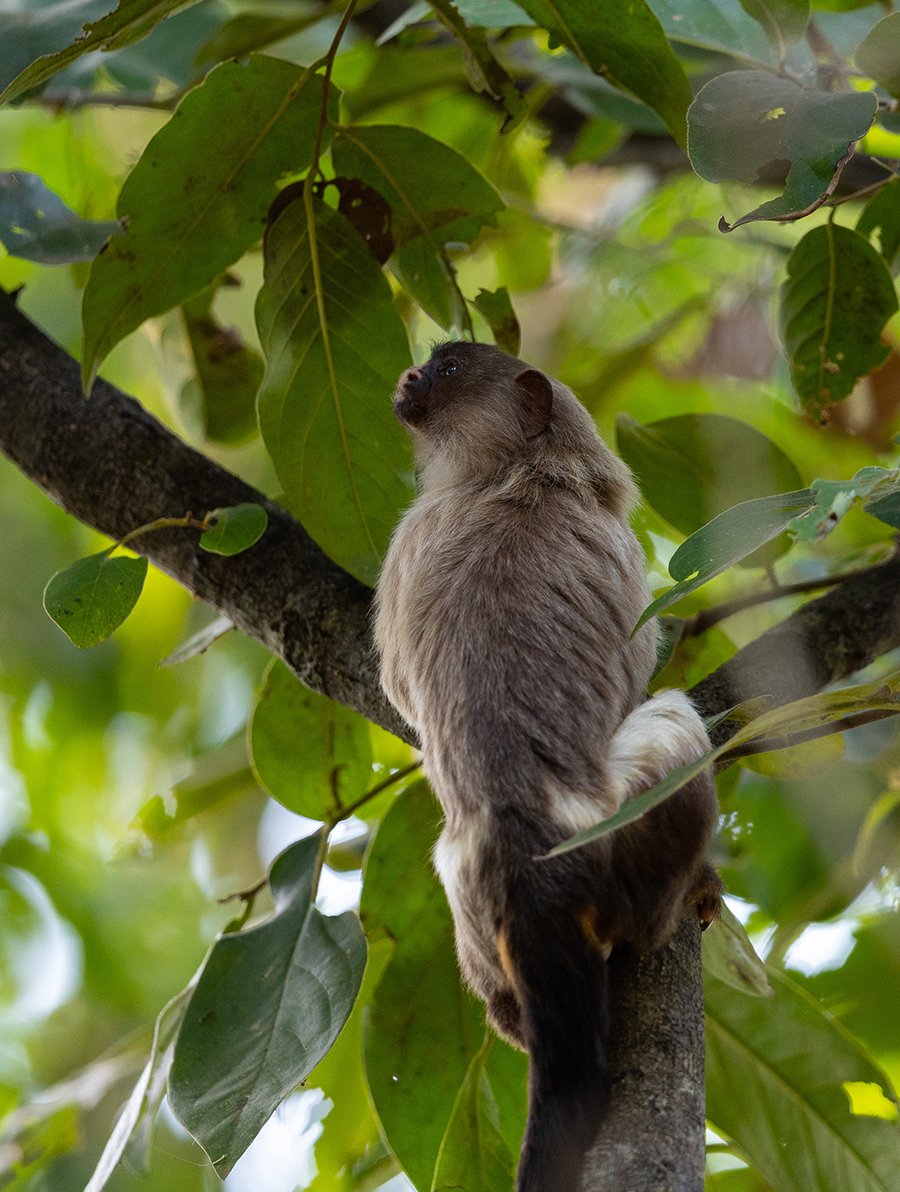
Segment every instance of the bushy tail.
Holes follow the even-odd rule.
[[[576,1192],[585,1154],[594,1140],[609,1099],[610,1078],[605,1054],[608,1025],[607,966],[600,941],[594,938],[589,910],[579,920],[570,905],[553,914],[538,894],[530,898],[520,882],[506,928],[507,957],[522,1011],[521,1027],[530,1057],[528,1118],[516,1185],[517,1192]]]

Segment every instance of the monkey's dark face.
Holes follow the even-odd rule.
[[[483,389],[491,362],[496,376],[499,361],[513,363],[512,358],[489,346],[462,342],[455,342],[438,346],[426,363],[408,369],[400,377],[394,395],[394,409],[399,419],[412,429],[422,431],[447,405],[464,403],[467,397],[474,399]]]

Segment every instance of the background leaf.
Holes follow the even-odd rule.
[[[864,207],[857,222],[856,230],[870,239],[875,230],[879,232],[880,253],[889,268],[896,269],[900,263],[900,178],[883,187]]]
[[[44,591],[44,609],[77,647],[87,648],[105,640],[122,624],[134,607],[141,593],[148,568],[147,559],[124,556],[110,557],[111,548],[82,559],[51,578]]]
[[[92,259],[111,235],[122,229],[118,221],[99,221],[83,220],[46,187],[38,175],[19,171],[0,172],[0,240],[10,254],[45,264],[61,264]]]
[[[891,13],[875,24],[857,49],[855,57],[859,68],[879,83],[894,96],[900,95],[900,13]]]

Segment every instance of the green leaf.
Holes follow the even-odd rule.
[[[221,326],[211,309],[217,288],[211,286],[183,304],[182,311],[196,374],[182,389],[181,404],[187,419],[197,426],[198,433],[211,440],[231,445],[244,442],[258,433],[256,410],[256,395],[264,374],[264,364],[260,354],[247,346],[236,329]]]
[[[268,515],[264,507],[256,503],[243,503],[233,506],[216,508],[207,514],[206,520],[212,523],[199,539],[201,548],[212,553],[229,556],[243,552],[255,544],[264,534],[268,524]]]
[[[268,670],[265,683],[254,710],[250,728],[250,741],[253,764],[261,782],[273,797],[294,812],[318,820],[328,820],[341,813],[364,794],[372,778],[371,750],[367,723],[362,717],[337,703],[304,687],[281,662],[275,662]]]
[[[894,1185],[900,1157],[900,1136],[895,1123],[853,1113],[843,1084],[856,1081],[874,1084],[891,1100],[896,1099],[887,1076],[821,1005],[781,973],[769,971],[776,996],[766,999],[742,996],[708,975],[705,982],[708,1115],[716,1131],[732,1141],[773,1187],[818,1192],[851,1189],[855,1192],[883,1192]]]
[[[147,559],[127,556],[110,557],[113,547],[80,560],[52,577],[44,590],[44,608],[51,618],[79,648],[88,648],[108,638],[125,620],[135,605],[141,593],[148,566]]]
[[[520,348],[520,327],[506,287],[502,287],[495,291],[480,290],[473,300],[473,304],[489,325],[497,346],[512,355],[518,355]]]
[[[11,255],[43,264],[60,264],[91,260],[111,235],[122,228],[117,221],[95,221],[83,220],[46,187],[38,175],[24,172],[0,172],[0,241]]]
[[[762,71],[731,71],[714,77],[699,91],[688,111],[688,151],[694,170],[708,181],[719,182],[731,179],[753,184],[762,179],[778,181],[788,169],[781,196],[766,202],[730,225],[720,220],[720,229],[727,231],[755,219],[790,220],[811,212],[829,196],[858,139],[870,128],[877,106],[874,94],[809,91],[786,78]]]
[[[670,41],[734,57],[746,63],[754,59],[767,64],[772,58],[770,44],[759,24],[751,17],[738,0],[693,0],[688,4],[675,0],[648,0],[649,6],[656,15]]]
[[[452,921],[443,891],[431,873],[430,853],[435,840],[438,810],[426,783],[420,782],[398,799],[382,822],[366,862],[361,914],[369,938],[383,932],[396,941],[396,950],[372,1002],[365,1044],[367,1076],[371,1095],[388,1143],[417,1188],[430,1188],[436,1159],[471,1059],[482,1044],[485,1023],[479,1007],[460,985],[454,950]]]
[[[674,54],[656,17],[643,0],[633,0],[625,8],[614,0],[597,0],[587,5],[577,0],[519,0],[520,5],[539,25],[548,30],[554,43],[568,46],[582,62],[617,86],[631,92],[660,115],[681,146],[685,140],[685,112],[690,99],[690,87],[682,68]]]
[[[704,971],[742,993],[763,997],[771,996],[772,989],[767,977],[766,966],[756,952],[742,924],[723,900],[719,918],[703,936],[702,955]]]
[[[120,0],[118,6],[100,19],[88,23],[69,46],[56,52],[42,56],[18,74],[0,95],[0,104],[7,102],[44,83],[56,73],[82,55],[99,50],[111,51],[130,44],[146,36],[162,21],[175,12],[193,5],[198,0]],[[85,6],[87,12],[93,12],[94,5]]]
[[[714,414],[685,414],[642,425],[621,413],[616,424],[617,449],[636,476],[643,498],[675,528],[688,535],[736,504],[758,497],[798,488],[802,481],[796,466],[774,442],[751,426],[735,418]],[[755,567],[784,553],[788,545],[786,541],[769,546],[764,561],[755,555],[746,564]]]
[[[889,268],[893,270],[900,267],[900,179],[895,179],[876,194],[864,207],[857,222],[856,230],[870,239],[876,228],[879,232],[880,254]]]
[[[507,114],[502,131],[510,131],[523,121],[528,111],[527,103],[508,73],[495,56],[483,29],[469,26],[461,14],[460,6],[448,0],[431,0],[430,7],[461,45],[469,81],[474,90],[502,103]]]
[[[857,500],[878,492],[889,502],[893,501],[898,491],[898,473],[874,466],[870,466],[859,470],[851,480],[839,481],[815,480],[810,487],[815,503],[810,512],[791,522],[789,528],[798,540],[817,540],[830,532]]]
[[[313,904],[325,838],[320,832],[289,847],[274,862],[268,879],[276,909],[270,919],[256,927],[221,937],[210,952],[189,1005],[176,1043],[168,1099],[175,1115],[203,1147],[222,1179],[226,1176],[282,1100],[310,1073],[335,1041],[354,1004],[365,966],[366,946],[357,916],[351,911],[336,917],[323,916]]]
[[[761,24],[773,46],[777,49],[780,56],[784,55],[787,45],[803,36],[809,20],[809,0],[741,0],[741,6]]]
[[[391,263],[400,281],[426,312],[446,330],[463,326],[464,304],[446,248],[449,243],[470,244],[482,227],[492,223],[505,204],[497,191],[461,154],[417,129],[390,125],[344,127],[332,146],[334,167],[339,175],[357,179],[377,191],[387,202],[392,213],[391,230],[396,248]]]
[[[431,1187],[433,1192],[454,1192],[460,1188],[468,1192],[511,1192],[514,1181],[514,1161],[501,1135],[498,1109],[485,1063],[489,1042],[473,1058],[461,1087],[443,1138]]]
[[[849,395],[858,380],[882,364],[891,349],[880,339],[883,326],[899,307],[892,279],[881,258],[862,235],[850,229],[830,223],[807,233],[789,255],[787,279],[781,289],[780,332],[788,355],[793,383],[802,401],[814,412]]]
[[[216,618],[185,640],[169,654],[158,662],[158,666],[164,667],[177,665],[206,652],[213,643],[235,629],[234,623],[227,617],[222,616]]]
[[[265,282],[257,301],[257,323],[268,366],[259,396],[260,426],[292,512],[331,557],[364,582],[374,583],[394,525],[412,493],[410,449],[390,407],[393,388],[410,358],[405,328],[393,305],[389,285],[361,238],[343,217],[318,201],[312,204],[314,218],[313,239],[304,202],[291,201],[279,211],[265,239]]]
[[[790,524],[814,508],[816,500],[809,488],[744,502],[725,511],[684,541],[669,561],[669,572],[678,582],[654,600],[643,612],[635,628],[639,628],[653,617],[731,566],[737,563],[785,531]]]
[[[855,55],[856,62],[859,68],[895,96],[900,96],[900,13],[894,12],[877,22],[857,49]]]
[[[152,139],[123,186],[116,211],[127,229],[113,238],[94,263],[84,297],[84,384],[89,388],[104,357],[122,338],[151,316],[169,310],[208,285],[260,238],[266,213],[281,175],[311,163],[321,112],[324,85],[321,77],[281,60],[258,55],[245,64],[227,62],[209,74],[203,83],[188,93],[172,117]],[[337,94],[329,95],[332,116],[336,113]]]

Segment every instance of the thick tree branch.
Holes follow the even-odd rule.
[[[180,530],[148,535],[135,543],[155,564],[285,660],[302,681],[409,739],[408,733],[379,691],[369,623],[371,592],[331,562],[288,513],[173,435],[115,387],[99,381],[89,401],[81,393],[78,366],[18,311],[11,297],[0,292],[0,449],[43,490],[78,519],[115,538],[155,518],[257,500],[269,510],[270,526],[258,544],[243,554],[227,559],[200,550],[194,532]],[[617,1103],[594,1157],[585,1187],[618,1186],[633,1192],[690,1192],[701,1187],[703,1026],[699,1010],[699,936],[695,922],[686,922],[671,948],[649,958],[623,954],[613,967],[611,989],[616,1041],[612,1059]],[[692,690],[702,713],[716,714],[748,698],[765,696],[774,706],[814,692],[900,645],[900,558],[849,579],[760,637]]]

